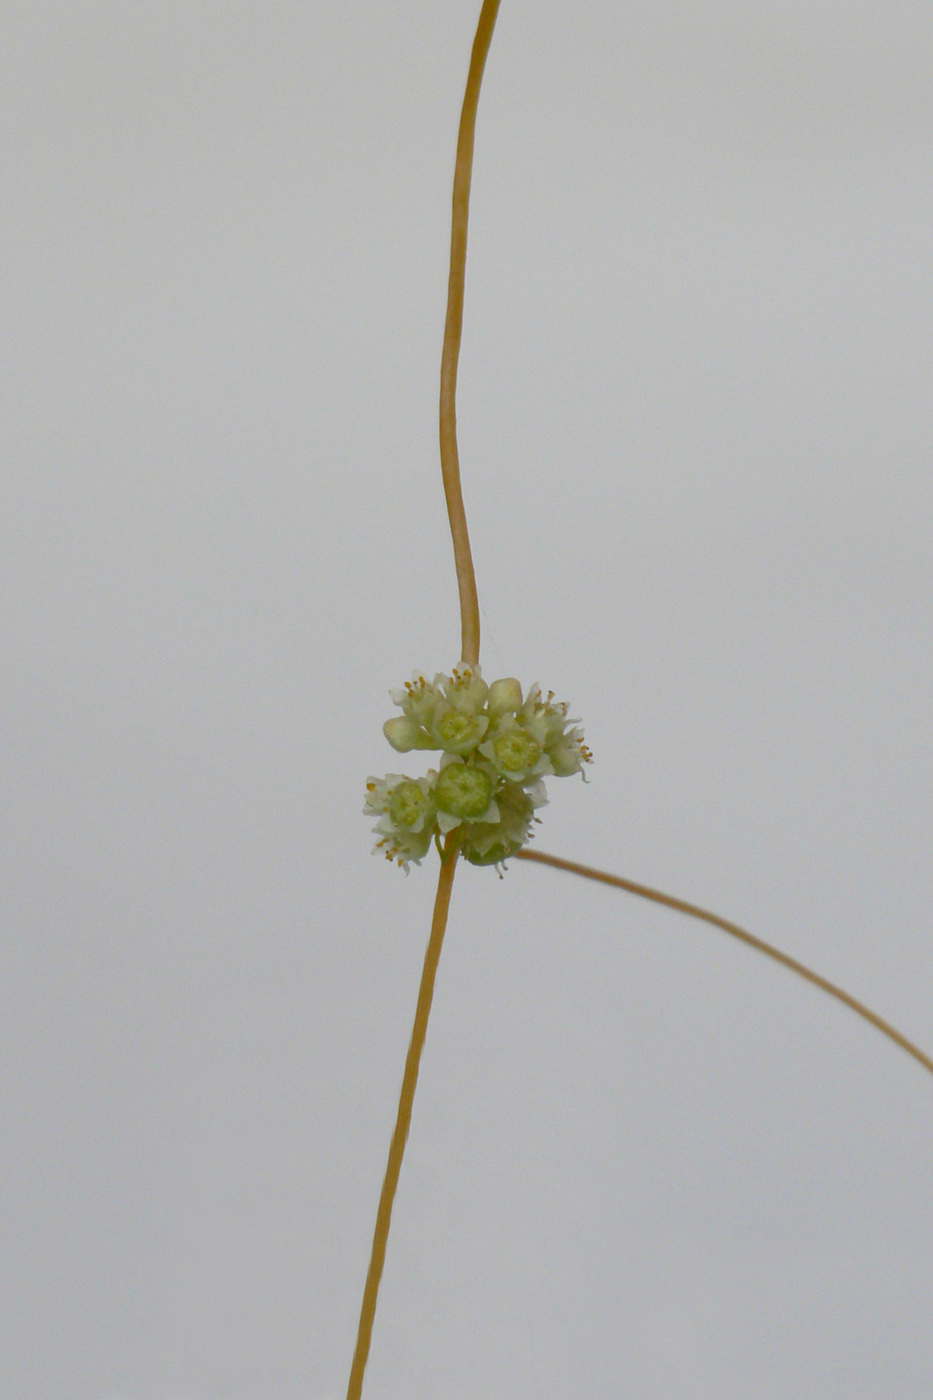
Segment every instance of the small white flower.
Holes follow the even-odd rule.
[[[382,850],[388,859],[395,860],[407,871],[409,860],[419,863],[428,850],[436,830],[435,809],[432,793],[433,779],[437,776],[433,772],[422,778],[411,779],[403,775],[389,774],[383,779],[368,778],[364,813],[380,817],[373,830],[380,838],[373,850]]]
[[[427,853],[431,844],[432,834],[428,832],[415,834],[393,831],[382,835],[373,848],[373,852],[382,851],[387,859],[394,862],[407,873],[411,862],[420,865],[421,860]]]
[[[466,755],[478,747],[489,726],[489,716],[473,712],[456,703],[443,702],[436,707],[431,727],[431,736],[437,741],[434,746],[454,755]]]
[[[568,730],[552,741],[546,748],[555,776],[571,776],[579,772],[582,776],[584,765],[592,762],[592,755],[583,740],[582,729],[574,728]]]
[[[544,721],[536,715],[529,719],[522,715],[507,714],[502,717],[487,741],[480,746],[480,752],[491,762],[498,773],[506,779],[521,783],[532,781],[553,771],[545,749],[547,733]]]
[[[393,702],[402,708],[405,715],[417,725],[426,728],[430,726],[434,708],[443,696],[436,682],[443,678],[435,677],[435,684],[430,684],[424,674],[417,670],[412,673],[411,681],[405,683],[404,687],[389,692]]]
[[[453,668],[450,677],[435,676],[435,684],[441,687],[448,698],[460,708],[472,713],[477,713],[483,708],[489,692],[489,688],[482,678],[479,666],[472,667],[464,662]]]
[[[570,776],[583,771],[583,766],[592,762],[592,754],[584,742],[582,729],[576,728],[578,721],[568,718],[568,705],[563,702],[555,704],[551,693],[542,701],[540,687],[534,685],[525,706],[531,705],[535,714],[545,725],[544,746],[555,776]]]

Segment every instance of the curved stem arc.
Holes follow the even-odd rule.
[[[780,964],[843,1004],[879,1031],[933,1075],[933,1059],[888,1022],[853,996],[797,960],[730,921],[700,907],[654,889],[586,865],[537,851],[522,849],[515,858],[549,866],[609,885],[713,925]]]

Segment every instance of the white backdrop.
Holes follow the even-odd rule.
[[[363,780],[400,765],[380,735],[392,685],[456,661],[460,628],[436,453],[436,397],[456,124],[478,3],[8,0],[2,28],[5,357],[2,418],[4,802],[2,953],[2,1396],[11,1400],[337,1400],[343,1390],[436,879],[432,861],[407,878],[370,855]],[[814,965],[933,1048],[931,298],[933,10],[920,0],[648,0],[580,5],[504,0],[480,107],[460,399],[461,454],[483,611],[484,674],[542,681],[582,715],[596,759],[590,784],[554,783],[538,844],[707,904]],[[374,1338],[366,1400],[732,1400],[921,1400],[933,1391],[933,1085],[917,1066],[835,1004],[712,930],[553,871],[515,864],[501,883],[492,870],[460,870]]]

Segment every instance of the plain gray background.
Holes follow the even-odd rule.
[[[436,879],[433,861],[407,878],[371,855],[363,780],[401,765],[380,736],[392,685],[457,661],[460,628],[436,455],[436,400],[455,133],[478,1],[8,3],[1,22],[4,205],[3,541],[2,1400],[337,1400],[343,1390]],[[710,905],[819,968],[933,1048],[931,294],[933,12],[926,0],[638,0],[575,5],[504,0],[480,108],[460,400],[461,453],[484,617],[483,669],[553,688],[582,717],[596,758],[591,784],[553,783],[538,844]],[[716,932],[571,877],[523,865],[459,873],[368,1373],[367,1400],[921,1400],[933,1392],[933,1085],[919,1068],[839,1007]]]

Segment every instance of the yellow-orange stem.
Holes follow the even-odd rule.
[[[461,661],[476,666],[479,659],[480,627],[477,591],[461,486],[456,427],[456,384],[462,332],[468,221],[476,115],[483,72],[501,0],[484,0],[475,35],[460,120],[453,187],[450,262],[447,306],[440,374],[439,430],[441,469],[456,566],[461,618]]]
[[[382,1275],[394,1201],[411,1120],[414,1098],[433,997],[434,985],[445,932],[457,857],[456,847],[448,845],[441,863],[430,934],[426,951],[411,1038],[406,1061],[395,1127],[391,1141],[379,1203],[370,1260],[363,1296],[355,1350],[348,1383],[347,1400],[360,1400],[365,1369],[369,1353],[379,1287]]]
[[[787,954],[731,922],[711,912],[675,897],[586,865],[536,851],[522,849],[517,858],[546,865],[606,884],[711,924],[784,966],[822,991],[838,1000],[877,1029],[933,1075],[933,1060],[889,1023],[851,995]]]

